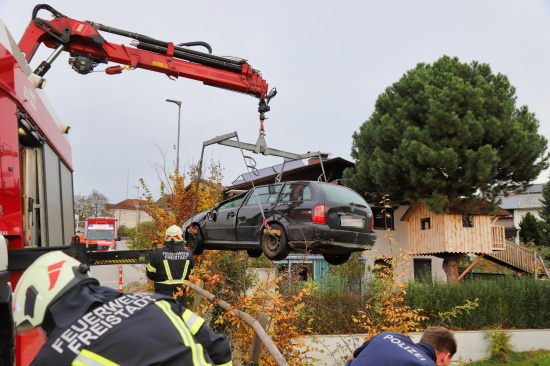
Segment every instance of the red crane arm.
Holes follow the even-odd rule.
[[[111,62],[162,73],[172,77],[183,77],[201,81],[206,84],[252,95],[260,99],[260,110],[263,102],[268,111],[264,98],[271,99],[268,95],[268,85],[257,70],[253,69],[245,60],[221,57],[176,46],[171,42],[164,42],[149,37],[87,21],[82,22],[65,16],[47,5],[38,5],[33,12],[33,17],[19,43],[19,47],[29,63],[31,61],[40,44],[56,50],[68,52],[74,57],[71,61],[75,70],[83,74],[90,72],[96,64]],[[135,39],[132,47],[111,43],[104,39],[98,30],[104,31]],[[50,20],[44,20],[37,17],[37,12],[42,9],[49,10],[55,17]],[[44,71],[39,67],[35,73],[41,76],[48,70],[52,60],[42,63],[47,65]]]

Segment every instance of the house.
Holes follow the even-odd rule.
[[[118,220],[119,227],[124,226],[128,228],[136,228],[141,223],[145,222],[152,221],[152,219],[142,208],[145,204],[144,200],[132,199],[126,199],[116,204],[107,204],[106,209],[112,212],[112,216]]]
[[[501,197],[502,202],[499,206],[510,212],[509,216],[499,219],[498,224],[504,226],[506,231],[506,237],[519,245],[519,224],[528,212],[535,216],[535,218],[540,219],[539,210],[543,209],[541,201],[543,199],[542,192],[544,184],[533,184],[521,193],[511,194],[505,197]]]

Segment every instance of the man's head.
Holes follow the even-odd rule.
[[[441,366],[449,365],[453,356],[456,352],[457,348],[456,340],[453,333],[444,327],[436,326],[428,328],[424,331],[420,341],[428,344],[432,346],[436,353],[436,365]]]
[[[90,277],[88,271],[88,267],[77,260],[67,255],[60,251],[52,251],[41,256],[27,268],[19,280],[14,292],[13,315],[15,324],[19,332],[40,326],[43,322],[46,311],[51,304],[76,284]]]
[[[179,243],[183,242],[184,238],[183,237],[183,232],[181,228],[176,225],[172,225],[166,230],[165,237],[165,243],[171,244]]]

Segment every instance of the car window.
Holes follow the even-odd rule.
[[[333,184],[320,184],[325,194],[327,200],[332,202],[336,202],[348,205],[348,204],[352,203],[366,207],[368,207],[368,205],[364,198],[354,191],[346,187]]]
[[[244,196],[240,196],[242,197],[236,197],[236,198],[226,202],[222,204],[217,208],[219,209],[223,209],[228,208],[239,207],[244,199]]]
[[[286,184],[283,189],[281,195],[280,201],[282,202],[303,201],[312,200],[312,194],[311,189],[309,185],[305,183],[292,183],[290,184]]]
[[[272,185],[259,187],[255,189],[255,192],[252,192],[247,201],[245,205],[251,205],[258,204],[258,202],[262,204],[269,203],[275,203],[282,186],[280,183],[276,185]]]

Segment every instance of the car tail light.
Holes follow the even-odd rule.
[[[312,219],[313,223],[322,223],[322,224],[326,223],[325,206],[323,205],[318,205],[314,207],[313,211],[313,215]]]
[[[371,226],[370,230],[373,231],[374,231],[374,213],[371,217]]]

